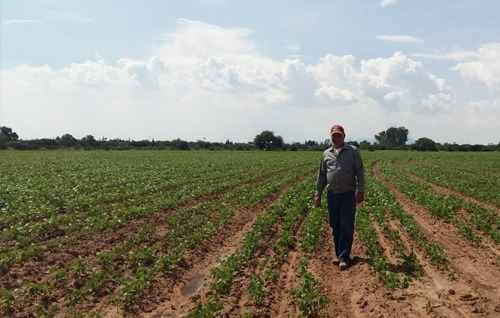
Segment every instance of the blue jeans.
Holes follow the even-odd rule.
[[[341,261],[349,262],[351,261],[350,257],[351,249],[353,242],[356,209],[355,196],[355,192],[353,191],[337,194],[328,191],[327,198],[328,207],[329,223],[332,229],[332,233],[336,256]]]

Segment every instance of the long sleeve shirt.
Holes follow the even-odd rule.
[[[329,190],[356,191],[365,193],[365,176],[363,162],[359,150],[352,145],[344,144],[344,146],[337,151],[332,147],[324,151],[320,164],[318,173],[316,195],[321,195],[325,187]]]

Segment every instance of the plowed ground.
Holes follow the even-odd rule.
[[[332,263],[333,249],[330,230],[326,218],[326,213],[318,249],[312,257],[308,268],[319,282],[320,292],[329,299],[328,305],[319,312],[323,317],[500,317],[500,258],[498,245],[484,236],[480,246],[468,241],[451,225],[435,218],[426,209],[412,201],[382,177],[374,164],[375,177],[383,181],[397,198],[404,209],[418,221],[427,239],[445,246],[449,262],[448,269],[439,269],[433,266],[425,253],[411,240],[397,220],[388,217],[387,222],[393,229],[397,229],[405,241],[407,247],[413,249],[425,271],[424,277],[414,280],[406,290],[388,290],[369,264],[366,248],[359,241],[356,234],[353,250],[354,262],[348,270],[340,272]],[[251,227],[257,216],[276,200],[285,189],[281,189],[258,204],[238,213],[233,219],[216,234],[186,254],[174,269],[161,274],[141,293],[138,301],[127,312],[116,306],[110,294],[116,292],[110,287],[84,302],[77,303],[74,308],[58,312],[55,317],[73,316],[76,312],[89,313],[105,317],[183,317],[194,309],[196,301],[203,301],[214,292],[209,289],[213,279],[209,271],[220,264],[221,260],[238,250],[244,235]],[[260,243],[259,249],[245,269],[235,277],[229,293],[221,296],[224,306],[221,317],[239,317],[249,313],[254,317],[288,317],[301,315],[291,291],[299,284],[298,265],[303,253],[298,244],[290,250],[288,260],[281,266],[277,279],[266,283],[267,296],[262,304],[257,304],[248,294],[250,274],[262,271],[261,265],[275,255],[269,243],[276,239],[279,223]],[[79,257],[92,264],[98,251],[109,250],[128,236],[136,233],[141,226],[149,224],[157,229],[150,239],[153,244],[165,231],[163,219],[176,210],[160,212],[138,221],[128,223],[120,228],[90,237],[81,237],[60,249],[44,254],[42,259],[16,266],[0,280],[2,286],[9,287],[22,280],[43,282],[47,280],[47,270],[53,265],[64,265]],[[42,299],[48,304],[59,304],[59,308],[65,308],[65,295],[70,288],[79,286],[78,276],[53,287],[50,299]],[[389,260],[392,270],[397,271],[402,262],[381,230],[377,229],[380,239],[380,248]],[[28,306],[21,311],[11,312],[6,316],[27,317],[36,316],[34,306]],[[294,229],[295,237],[300,238],[303,215]],[[441,192],[450,190],[436,187]]]

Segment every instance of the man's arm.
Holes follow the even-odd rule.
[[[317,182],[315,196],[314,201],[315,199],[316,206],[320,207],[321,203],[321,195],[326,185],[327,179],[326,170],[324,166],[324,156],[323,156],[320,162],[319,168],[318,171]]]
[[[357,186],[356,203],[359,204],[364,201],[365,187],[365,174],[364,167],[361,156],[358,149],[357,151],[356,149],[355,158],[355,172],[357,184]]]

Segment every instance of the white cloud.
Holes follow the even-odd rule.
[[[424,41],[414,36],[402,35],[377,35],[376,38],[380,40],[396,42],[400,42],[411,43],[418,42],[422,42]]]
[[[343,105],[350,104],[361,99],[357,94],[359,86],[359,72],[355,67],[356,60],[353,55],[339,56],[334,56],[330,54],[320,59],[318,65],[309,66],[311,70],[314,74],[315,78],[318,82],[318,88],[315,94],[324,105]]]
[[[12,19],[14,20],[9,20],[4,22],[3,24],[16,24],[33,23],[43,23],[39,20],[21,19]]]
[[[493,128],[499,128],[498,118],[498,114],[500,114],[500,98],[497,98],[493,100],[484,100],[473,102],[467,107],[467,111],[469,115],[469,122],[470,126],[476,129]]]
[[[391,112],[397,112],[405,109],[414,113],[433,113],[450,109],[455,104],[451,94],[451,88],[446,85],[445,81],[428,72],[422,63],[412,60],[400,52],[396,52],[392,57],[362,60],[358,68],[355,64],[355,57],[349,56],[336,57],[329,55],[319,61],[318,66],[310,66],[318,82],[319,88],[315,95],[319,97],[329,97],[338,105],[346,105],[355,102],[359,105],[370,105]],[[324,105],[331,105],[328,100],[323,100]]]
[[[481,46],[477,52],[461,52],[461,54],[455,54],[455,59],[462,61],[452,68],[452,70],[459,72],[462,78],[467,81],[476,81],[484,83],[489,89],[496,92],[500,92],[500,43],[490,43]]]
[[[152,88],[157,87],[160,83],[161,78],[168,73],[168,68],[166,64],[157,56],[153,56],[149,61],[145,62],[140,61],[136,61],[126,58],[118,60],[117,64],[117,68],[125,72],[128,76],[139,84],[143,87],[148,88]]]
[[[194,21],[182,19],[177,22],[179,27],[175,32],[166,34],[164,37],[166,43],[160,47],[159,51],[161,52],[160,58],[166,61],[175,60],[176,64],[183,65],[183,63],[190,64],[205,60],[212,56],[217,56],[234,61],[252,57],[258,54],[254,43],[248,39],[251,34],[251,30],[240,28],[225,28],[198,21]]]
[[[459,61],[467,60],[475,57],[476,56],[476,52],[470,51],[464,51],[466,50],[455,48],[457,49],[455,49],[451,51],[437,50],[432,53],[413,53],[412,56],[421,58],[442,59],[449,59]]]
[[[400,1],[398,0],[380,0],[380,5],[381,7],[385,7],[397,4]]]
[[[500,92],[500,42],[493,42],[491,43],[483,44],[475,51],[465,50],[457,48],[450,51],[443,51],[426,54],[423,53],[413,54],[413,56],[420,57],[438,59],[449,59],[460,63],[451,68],[451,70],[458,72],[463,80],[482,83],[492,91],[496,93]]]
[[[366,96],[378,101],[380,106],[388,110],[396,111],[402,109],[407,109],[412,112],[421,113],[419,112],[431,113],[437,110],[446,110],[452,107],[454,102],[451,96],[451,88],[446,85],[444,81],[429,73],[421,62],[414,61],[400,52],[396,52],[391,58],[380,58],[362,61],[360,77],[362,78],[361,86],[362,90]]]

